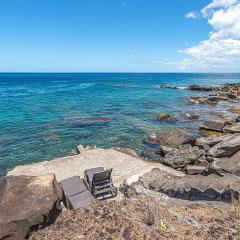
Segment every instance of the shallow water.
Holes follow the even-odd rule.
[[[219,117],[217,113],[224,114],[223,110],[229,108],[229,104],[223,103],[211,107],[204,105],[186,105],[186,98],[191,95],[204,95],[205,93],[194,92],[181,89],[161,89],[156,87],[157,84],[166,84],[183,87],[194,83],[208,85],[215,85],[240,81],[240,74],[149,74],[99,73],[89,74],[85,73],[77,74],[19,74],[0,74],[0,176],[5,174],[7,170],[17,165],[65,156],[79,144],[88,145],[96,145],[100,147],[125,146],[140,149],[144,148],[143,139],[146,134],[173,126],[184,126],[197,135],[197,127],[200,122],[206,119]],[[159,122],[155,120],[155,115],[162,112],[166,112],[178,117],[180,121],[173,123]],[[189,121],[184,119],[183,115],[189,112],[200,114],[201,118],[197,121]]]

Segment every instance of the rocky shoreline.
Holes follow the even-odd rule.
[[[0,180],[0,239],[22,239],[26,237],[33,240],[42,239],[141,239],[239,239],[240,234],[240,109],[236,106],[228,110],[236,115],[230,118],[224,118],[202,122],[199,126],[199,135],[195,136],[186,129],[180,128],[172,128],[168,130],[150,134],[143,142],[149,148],[138,154],[133,149],[116,147],[112,149],[85,148],[81,145],[77,147],[77,155],[62,158],[51,161],[17,167],[8,173],[8,176]],[[113,167],[113,179],[120,191],[118,198],[112,201],[98,201],[88,208],[78,210],[74,213],[58,207],[62,196],[58,181],[74,175],[83,176],[84,169],[99,166]],[[221,101],[233,103],[240,103],[240,83],[211,87],[192,85],[184,88],[189,91],[201,91],[210,93],[205,96],[194,96],[187,98],[187,104],[203,104],[216,105]],[[166,113],[161,113],[156,116],[157,121],[163,121],[176,122],[177,118]],[[191,121],[200,118],[195,114],[189,114],[185,117]],[[177,87],[160,84],[159,88],[177,88]]]

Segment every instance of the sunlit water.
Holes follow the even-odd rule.
[[[168,84],[182,87],[194,83],[208,85],[216,85],[229,82],[240,82],[240,74],[108,74],[100,73],[98,74],[0,74],[0,176],[5,174],[7,170],[17,165],[65,156],[74,149],[76,145],[96,145],[100,147],[125,146],[139,150],[144,148],[143,139],[149,133],[174,126],[184,126],[197,135],[197,127],[200,122],[206,119],[219,117],[217,113],[224,114],[223,110],[230,106],[224,102],[214,107],[203,105],[186,105],[187,96],[207,94],[177,89],[161,89],[156,87],[157,84]],[[166,112],[178,117],[178,123],[170,123],[155,121],[155,115],[162,112]],[[197,121],[186,120],[183,115],[189,112],[200,114],[201,118]]]

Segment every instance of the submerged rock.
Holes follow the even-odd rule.
[[[183,177],[179,177],[165,172],[155,168],[150,172],[143,175],[140,179],[140,183],[146,188],[159,192],[164,193],[172,197],[188,200],[209,200],[229,202],[234,198],[239,199],[240,195],[240,178],[236,176],[229,174],[221,177],[214,175],[205,176],[201,175],[186,175]]]
[[[198,158],[204,154],[204,151],[198,148],[197,146],[193,147],[189,144],[187,144],[178,147],[167,153],[166,153],[165,157],[160,160],[161,162],[162,163],[167,165],[175,169],[183,168],[190,164],[193,164]]]
[[[170,117],[170,114],[165,113],[162,113],[158,114],[156,118],[158,119],[156,120],[160,120],[165,119]]]
[[[199,119],[199,115],[195,114],[187,113],[186,116],[186,118],[191,120],[195,120]]]
[[[62,191],[53,174],[48,174],[37,177],[21,176],[9,176],[0,180],[0,239],[24,239],[31,227],[42,226],[50,222],[54,217],[57,211],[56,206],[56,202],[62,197]]]

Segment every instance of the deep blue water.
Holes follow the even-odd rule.
[[[63,74],[13,74],[1,73],[0,79],[0,175],[5,174],[7,170],[19,164],[23,164],[65,156],[74,149],[77,144],[91,145],[95,144],[100,147],[125,146],[139,150],[145,147],[142,141],[146,134],[173,126],[184,126],[197,135],[197,125],[205,119],[216,118],[220,114],[227,114],[222,111],[230,106],[225,103],[220,104],[215,107],[186,105],[186,98],[191,95],[205,94],[185,90],[173,89],[160,89],[155,86],[164,83],[177,86],[185,86],[194,83],[208,85],[217,85],[232,82],[240,82],[240,74],[135,74],[125,73]],[[173,124],[155,121],[155,115],[161,112],[166,112],[178,117],[179,121]],[[200,121],[190,121],[184,119],[183,115],[188,112],[197,113],[201,115]]]

